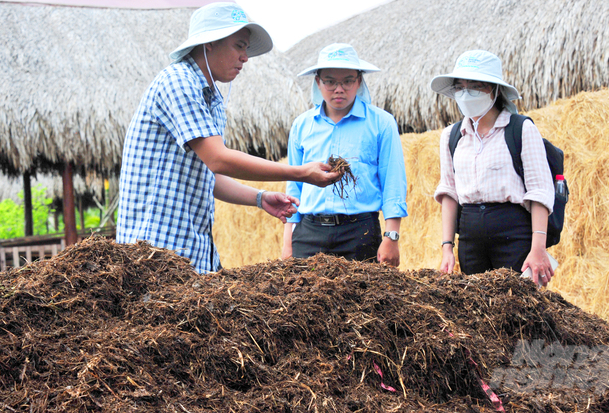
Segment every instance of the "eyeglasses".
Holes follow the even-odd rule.
[[[341,82],[338,82],[332,79],[326,79],[326,80],[319,78],[324,87],[328,91],[332,91],[336,90],[339,84],[340,84],[345,91],[351,90],[356,83],[360,76],[355,77],[357,78],[352,78],[346,79]]]
[[[469,95],[473,97],[477,97],[488,88],[488,85],[483,83],[468,83],[466,88],[462,85],[455,85],[449,90],[453,93],[455,97],[462,97],[466,91]]]

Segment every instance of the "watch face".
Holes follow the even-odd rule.
[[[389,232],[385,232],[384,235],[385,236],[389,238],[394,241],[397,241],[399,238],[399,234],[395,231],[391,231]]]

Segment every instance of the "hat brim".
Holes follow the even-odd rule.
[[[299,73],[297,76],[303,76],[316,74],[317,71],[321,69],[328,69],[332,68],[337,69],[348,69],[360,71],[367,73],[377,72],[381,70],[377,67],[367,62],[360,59],[359,61],[359,65],[346,61],[333,61],[332,63],[318,64],[310,67]]]
[[[460,74],[456,73],[450,73],[452,74],[440,75],[433,78],[430,84],[431,89],[436,92],[452,99],[455,98],[452,88],[455,79],[471,80],[492,83],[502,86],[502,92],[509,101],[516,100],[521,98],[516,88],[513,86],[496,77],[477,73]]]
[[[222,29],[204,32],[200,34],[193,36],[184,42],[169,55],[170,59],[175,63],[183,58],[195,47],[199,45],[208,43],[225,38],[235,33],[244,28],[250,29],[250,43],[247,52],[247,57],[253,57],[261,55],[271,51],[273,47],[273,43],[271,38],[267,31],[261,26],[255,23],[245,23],[241,25],[237,25]]]

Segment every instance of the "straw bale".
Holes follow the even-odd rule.
[[[609,152],[609,91],[605,89],[595,93],[582,93],[569,100],[565,100],[530,114],[545,137],[565,151],[565,175],[569,182],[570,198],[567,206],[565,228],[559,244],[549,250],[561,264],[557,272],[560,276],[552,281],[552,288],[561,293],[575,304],[594,312],[605,318],[609,318],[609,292],[606,287],[609,280],[609,221]]]
[[[609,252],[609,161],[609,89],[596,92],[583,92],[572,98],[560,100],[546,108],[528,112],[544,136],[565,151],[565,173],[571,194],[566,211],[565,225],[560,243],[548,250],[561,263],[550,285],[551,290],[559,292],[573,303],[604,318],[609,319]],[[438,148],[441,129],[420,134],[410,133],[401,136],[408,182],[408,217],[402,220],[400,244],[401,260],[400,269],[438,268],[441,261],[441,207],[432,197],[440,175]],[[232,268],[280,257],[283,225],[276,219],[261,211],[218,202],[216,206],[215,239],[224,267]],[[284,192],[285,183],[254,183],[255,187]]]
[[[477,0],[447,0],[428,2],[405,0],[395,0],[309,36],[285,52],[291,61],[291,68],[296,73],[315,63],[320,49],[330,43],[343,42],[352,44],[362,58],[380,67],[383,71],[366,76],[373,102],[393,114],[403,132],[415,131],[421,132],[442,127],[459,119],[461,115],[452,101],[431,91],[428,84],[434,76],[451,72],[458,56],[466,50],[485,49],[497,54],[502,60],[505,80],[516,87],[524,98],[519,105],[521,110],[531,110],[543,107],[558,99],[572,96],[579,92],[596,90],[609,84],[609,55],[605,46],[609,43],[609,2],[601,0],[502,0],[490,2],[481,2]],[[307,77],[299,82],[305,91],[309,91],[311,79]]]
[[[214,242],[218,249],[223,267],[230,268],[261,262],[271,259],[280,258],[283,235],[283,222],[254,207],[245,207],[216,200],[215,222],[213,232]],[[285,192],[286,182],[262,182],[240,181],[245,184],[260,189],[264,189],[268,191]],[[280,162],[286,162],[285,158]]]
[[[30,169],[45,172],[57,170],[62,162],[73,162],[78,172],[95,171],[106,175],[119,173],[124,135],[144,91],[159,71],[170,63],[168,54],[187,38],[191,9],[141,10],[11,4],[0,2],[0,36],[4,41],[0,54],[0,169],[14,176]],[[230,120],[225,134],[228,146],[244,150],[251,150],[273,159],[279,158],[287,142],[287,130],[293,118],[305,108],[305,102],[285,62],[276,52],[252,59],[233,83],[233,90],[227,111]]]

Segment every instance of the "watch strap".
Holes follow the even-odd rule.
[[[262,194],[267,191],[262,189],[258,192],[256,199],[257,208],[262,209]]]

